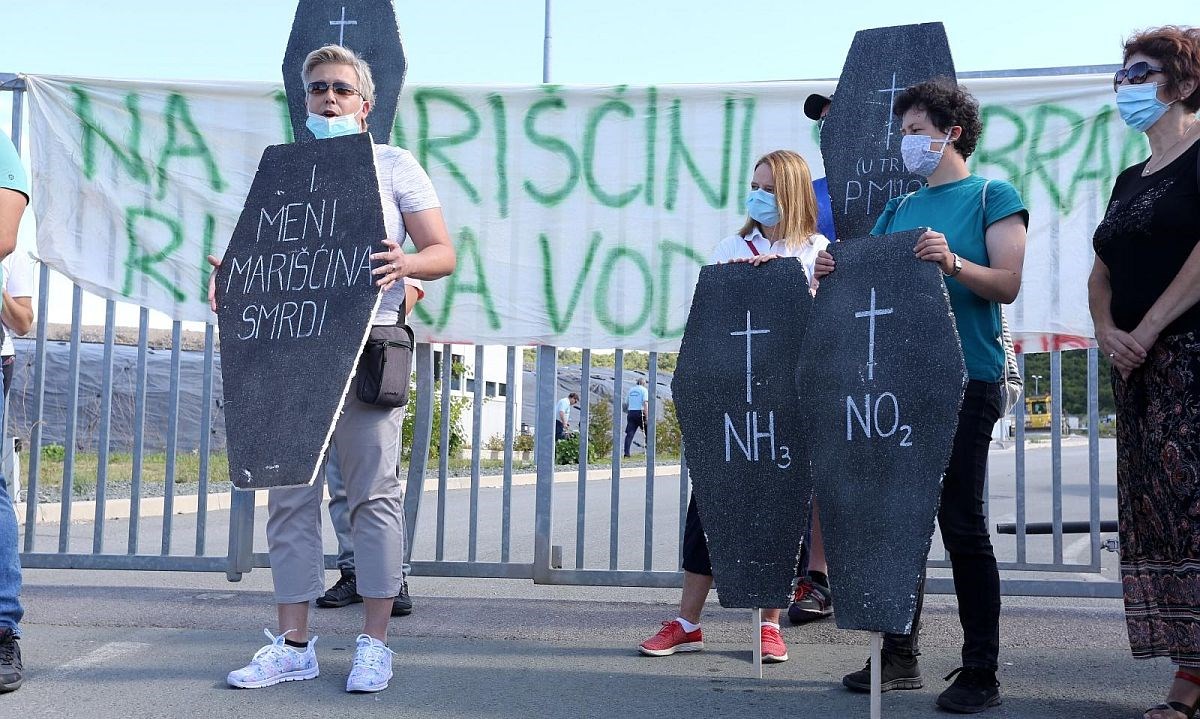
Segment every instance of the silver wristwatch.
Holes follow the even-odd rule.
[[[953,277],[959,274],[963,268],[963,264],[961,259],[955,252],[954,257],[953,268],[951,272],[943,274],[949,277]]]

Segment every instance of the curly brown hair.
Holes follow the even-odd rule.
[[[1193,112],[1200,110],[1200,28],[1187,26],[1169,25],[1161,27],[1146,29],[1131,36],[1124,44],[1123,58],[1126,63],[1134,53],[1141,53],[1159,61],[1167,78],[1166,87],[1168,91],[1179,92],[1179,86],[1189,80],[1196,81],[1196,87],[1188,96],[1180,98],[1180,102]]]
[[[893,107],[894,114],[898,119],[911,109],[924,110],[933,124],[942,132],[948,132],[956,125],[962,128],[961,135],[952,145],[965,160],[975,151],[982,129],[979,103],[970,93],[960,88],[953,79],[939,78],[910,86],[896,98]]]

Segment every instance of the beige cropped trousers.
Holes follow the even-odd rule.
[[[406,536],[398,462],[400,455],[400,429],[404,408],[386,408],[360,402],[352,384],[333,434],[348,503],[355,557],[358,594],[368,598],[391,598],[398,595],[402,586]],[[270,489],[266,531],[276,603],[284,604],[309,602],[325,593],[324,554],[321,523],[324,474],[323,467],[311,486]],[[291,422],[300,418],[280,418]]]

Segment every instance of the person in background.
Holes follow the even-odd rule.
[[[572,408],[578,405],[580,400],[579,395],[575,392],[570,392],[568,396],[559,400],[556,410],[556,430],[555,437],[556,441],[563,439],[569,431],[570,427],[570,413]]]
[[[1178,667],[1164,702],[1145,711],[1145,719],[1191,719],[1200,704],[1200,513],[1200,283],[1200,121],[1200,28],[1165,26],[1135,34],[1124,45],[1122,68],[1116,72],[1113,84],[1118,112],[1129,127],[1146,135],[1152,153],[1148,159],[1122,171],[1116,180],[1105,215],[1094,235],[1095,260],[1089,283],[1089,299],[1097,343],[1113,364],[1111,378],[1117,410],[1117,478],[1121,574],[1130,647],[1135,658],[1168,657]]]
[[[755,166],[746,203],[748,216],[741,230],[719,242],[712,255],[710,264],[729,262],[751,262],[757,264],[782,256],[798,258],[811,284],[815,287],[814,264],[818,253],[828,246],[829,240],[817,232],[817,204],[807,164],[799,154],[786,150],[778,150],[762,156]],[[700,620],[703,607],[713,583],[712,570],[707,542],[694,493],[687,508],[682,554],[684,575],[679,614],[674,620],[664,621],[658,633],[641,643],[638,648],[641,654],[656,657],[704,650]],[[779,628],[780,608],[763,608],[760,635],[763,662],[783,663],[790,658]]]
[[[630,457],[631,446],[636,433],[640,428],[646,437],[646,418],[645,414],[646,406],[649,400],[649,395],[645,378],[639,378],[634,386],[630,390],[627,397],[627,422],[625,430],[624,451],[624,457]]]
[[[362,602],[362,597],[358,594],[353,542],[350,526],[349,506],[340,470],[336,447],[331,445],[328,451],[325,466],[325,477],[329,495],[328,510],[338,543],[336,565],[340,575],[337,581],[320,597],[316,598],[316,606],[324,608],[339,608]],[[399,592],[393,601],[391,612],[392,617],[406,616],[412,613],[413,605],[407,582],[411,567],[406,562],[403,567],[404,579]],[[410,314],[418,301],[425,296],[421,281],[405,277],[405,315]]]
[[[814,180],[812,184],[818,202],[818,231],[832,242],[837,241],[836,232],[827,178],[821,177]],[[811,120],[817,124],[818,135],[832,104],[832,97],[814,93],[807,97],[803,107],[804,114]]]
[[[833,614],[833,597],[828,576],[828,570],[818,508],[814,500],[810,505],[810,533],[802,545],[796,571],[796,579],[787,615],[790,622],[798,625],[828,617]],[[812,181],[818,205],[818,231],[832,242],[837,240],[827,179],[822,177]],[[813,93],[807,98],[804,105],[804,112],[807,117],[817,123],[818,135],[832,104],[832,97]]]
[[[24,612],[20,599],[22,574],[18,549],[18,534],[17,521],[9,488],[0,472],[0,693],[14,691],[23,684],[24,668],[18,640],[21,634],[19,626]],[[17,233],[21,218],[30,200],[30,190],[28,178],[15,147],[7,135],[0,133],[0,259],[6,258],[15,250]],[[4,427],[3,402],[0,402],[0,427]]]

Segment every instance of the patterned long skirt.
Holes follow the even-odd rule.
[[[1133,656],[1140,658],[1165,656],[1184,667],[1200,667],[1200,335],[1188,333],[1158,339],[1144,365],[1123,381],[1114,368],[1112,378],[1117,409],[1117,471],[1121,572],[1129,638]]]

